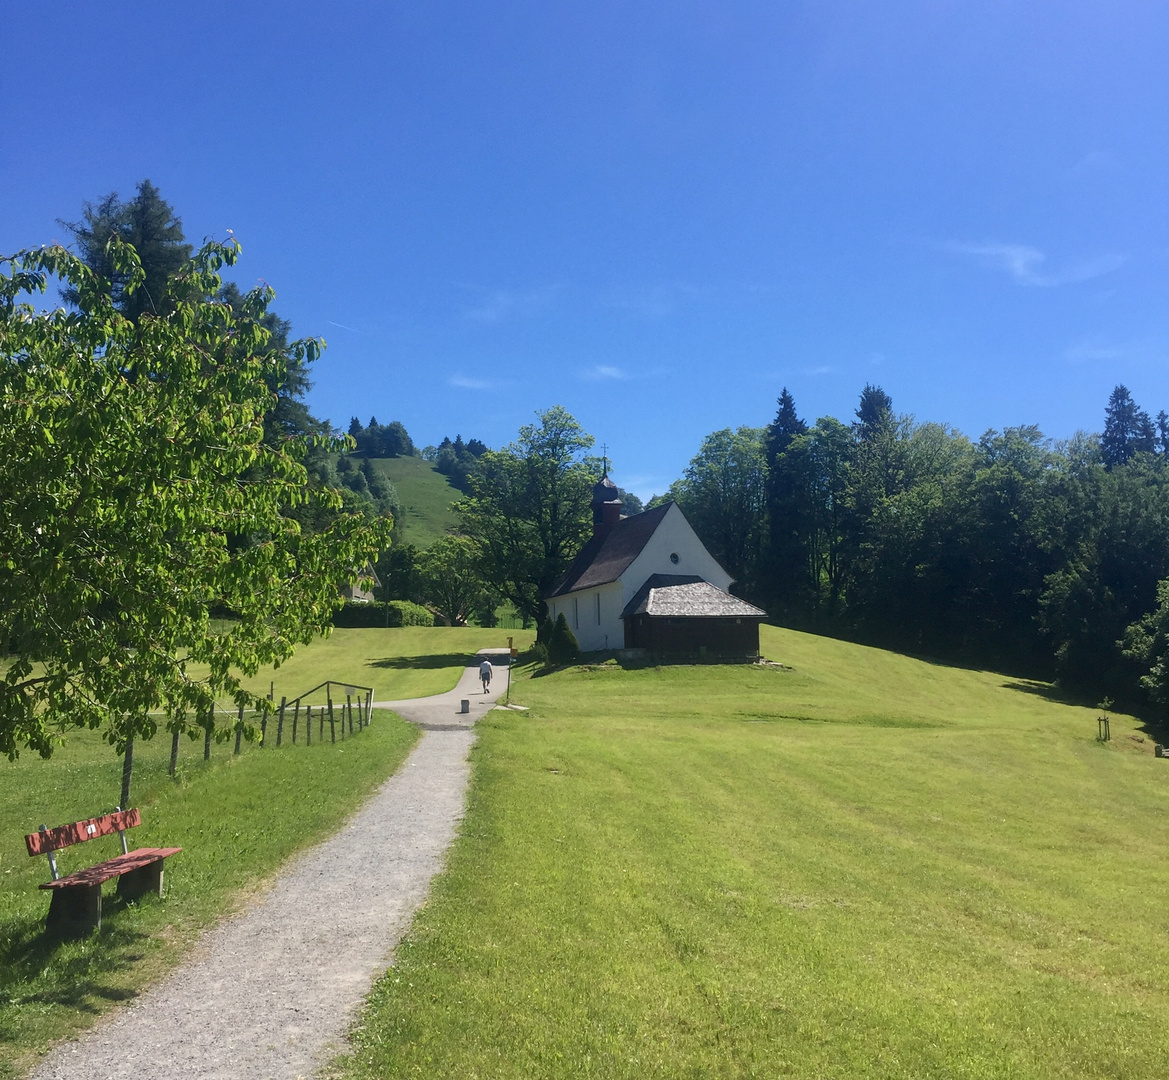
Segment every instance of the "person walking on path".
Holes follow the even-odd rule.
[[[485,658],[480,665],[479,672],[483,687],[483,693],[487,695],[493,672],[492,666],[489,659]]]

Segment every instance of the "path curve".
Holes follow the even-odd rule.
[[[236,1080],[294,1080],[309,1076],[345,1047],[344,1038],[365,995],[392,960],[392,952],[424,898],[463,815],[474,724],[492,705],[502,686],[483,694],[475,661],[452,691],[426,698],[379,703],[423,728],[419,743],[398,769],[336,834],[292,858],[258,902],[206,933],[191,956],[166,978],[77,1040],[56,1046],[32,1075],[33,1080],[98,1080],[126,1076]],[[462,699],[469,700],[469,713],[459,712]]]

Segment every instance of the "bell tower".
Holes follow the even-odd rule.
[[[617,487],[607,476],[607,456],[604,460],[604,469],[602,477],[593,487],[591,500],[593,521],[593,536],[605,536],[620,519],[622,506]]]

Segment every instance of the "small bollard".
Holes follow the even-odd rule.
[[[469,714],[469,699],[461,699],[460,714]]]

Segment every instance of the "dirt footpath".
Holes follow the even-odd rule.
[[[469,772],[468,753],[474,739],[473,724],[504,690],[498,679],[484,697],[476,665],[466,669],[455,691],[429,698],[383,704],[423,728],[421,740],[401,767],[334,837],[294,858],[279,874],[269,891],[244,912],[207,933],[194,955],[169,977],[81,1038],[55,1048],[33,1074],[34,1080],[102,1080],[125,1077],[281,1080],[309,1076],[344,1047],[344,1037],[372,983],[390,965],[393,950],[423,899],[462,818]],[[463,698],[470,700],[470,713],[458,712]]]

